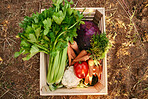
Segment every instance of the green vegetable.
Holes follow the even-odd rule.
[[[21,53],[22,54],[27,56],[22,59],[24,60],[28,60],[33,56],[39,52],[43,52],[49,55],[49,60],[47,78],[47,82],[49,85],[50,90],[54,90],[60,87],[56,86],[60,83],[64,73],[65,66],[66,66],[67,57],[67,53],[68,41],[73,42],[73,38],[77,36],[76,32],[80,25],[80,24],[84,22],[80,20],[84,17],[83,16],[82,13],[72,8],[71,9],[71,4],[73,4],[72,0],[69,2],[66,0],[64,0],[65,4],[63,4],[63,0],[52,0],[53,2],[53,6],[48,9],[44,10],[42,13],[38,13],[34,14],[30,17],[26,16],[23,21],[19,24],[22,29],[23,27],[23,32],[18,34],[21,39],[20,50],[20,51],[15,53],[14,57],[18,57]]]
[[[105,33],[100,33],[102,34],[96,34],[95,36],[95,34],[92,36],[91,43],[90,42],[91,48],[87,51],[90,52],[92,54],[92,58],[94,59],[95,64],[97,64],[97,60],[103,59],[105,56],[105,55],[110,47],[111,46],[109,42],[109,39],[107,38]]]

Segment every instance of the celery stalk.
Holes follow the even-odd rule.
[[[66,64],[67,56],[67,48],[69,47],[66,47],[63,51],[62,58],[60,64],[60,68],[58,70],[58,74],[55,82],[56,84],[60,82],[63,76]]]
[[[48,66],[48,70],[47,79],[47,83],[50,84],[51,84],[50,79],[51,72],[53,61],[54,57],[51,57],[50,55]]]
[[[57,77],[58,71],[61,65],[60,62],[61,64],[62,55],[63,51],[60,51],[59,55],[58,64],[56,67],[56,68],[54,72],[54,76],[53,80],[55,83],[55,81]]]
[[[50,76],[50,80],[51,82],[49,83],[54,83],[54,73],[57,68],[58,63],[59,59],[59,52],[61,51],[57,51],[57,53],[54,59],[54,62],[53,62]]]

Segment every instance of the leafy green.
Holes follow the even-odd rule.
[[[20,46],[24,47],[22,46],[26,47],[30,47],[30,45],[27,41],[23,40],[22,39]]]
[[[48,18],[43,21],[43,22],[45,29],[47,28],[51,28],[52,23],[51,18]]]
[[[28,25],[25,31],[27,33],[32,33],[33,31],[32,27]]]
[[[30,54],[28,54],[25,58],[24,56],[23,60],[28,60],[33,56],[39,52],[39,50],[37,46],[33,45],[32,46],[30,50]]]
[[[63,21],[65,17],[65,13],[60,10],[59,12],[55,13],[54,12],[53,19],[58,25],[60,25],[62,21]]]
[[[15,52],[14,56],[15,58],[19,56],[21,53],[22,55],[23,50],[18,51],[20,52]]]
[[[40,27],[35,30],[35,34],[37,38],[38,39],[40,35],[41,27]]]
[[[92,53],[92,58],[95,60],[103,59],[105,56],[105,55],[110,47],[109,39],[107,38],[105,33],[101,33],[103,34],[96,34],[95,36],[95,33],[92,37],[91,41],[90,45],[91,43],[91,48],[89,50],[90,53]]]
[[[27,41],[33,42],[31,43],[36,42],[37,42],[37,40],[34,34],[29,34],[29,38],[28,36],[29,40]]]

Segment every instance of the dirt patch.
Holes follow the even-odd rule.
[[[0,98],[4,99],[21,98],[54,98],[58,99],[65,98],[70,98],[75,99],[82,98],[87,99],[85,98],[91,99],[100,98],[104,99],[109,98],[123,99],[134,98],[144,99],[148,98],[147,92],[148,88],[148,62],[147,64],[148,58],[148,19],[148,2],[145,0],[112,0],[74,0],[74,3],[77,4],[77,7],[105,7],[106,11],[106,32],[112,44],[112,48],[110,50],[108,54],[108,95],[106,96],[61,96],[41,97],[39,94],[39,54],[36,55],[28,61],[22,61],[22,57],[20,55],[16,60],[13,56],[15,52],[19,50],[19,46],[20,42],[19,38],[16,37],[17,34],[22,31],[18,25],[22,19],[23,20],[24,16],[31,16],[32,13],[39,12],[41,8],[47,8],[51,6],[51,2],[48,0],[0,0],[0,17],[1,15],[0,22],[0,56]]]

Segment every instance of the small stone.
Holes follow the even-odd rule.
[[[143,17],[142,19],[142,23],[148,23],[148,17]]]
[[[142,15],[144,16],[148,16],[148,7],[145,7],[142,11]]]
[[[148,29],[148,17],[143,17],[142,20],[142,27]]]

